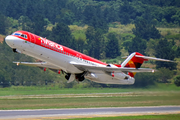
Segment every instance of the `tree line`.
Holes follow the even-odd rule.
[[[175,42],[180,37],[175,38],[174,36],[162,36],[155,26],[179,26],[180,22],[180,17],[179,0],[174,0],[173,2],[169,0],[163,3],[163,0],[157,1],[152,0],[148,1],[138,0],[87,0],[37,0],[39,1],[31,0],[21,0],[15,1],[5,0],[7,1],[0,0],[3,5],[0,9],[0,34],[6,35],[10,32],[20,29],[28,31],[43,37],[45,37],[58,43],[98,59],[116,58],[122,54],[121,50],[125,49],[129,54],[135,51],[146,55],[150,55],[149,49],[153,49],[151,55],[161,58],[173,60],[180,56],[180,49]],[[1,54],[1,65],[2,69],[0,71],[0,85],[4,86],[15,85],[40,85],[54,82],[59,79],[63,79],[62,76],[59,77],[50,72],[46,74],[38,69],[29,67],[27,68],[23,66],[17,69],[16,66],[11,63],[14,59],[18,61],[33,61],[33,59],[26,56],[16,55],[12,54],[10,50],[5,43],[0,44]],[[138,79],[134,86],[139,87],[146,86],[155,82],[153,81],[166,82],[172,78],[175,72],[177,64],[173,63],[155,62],[156,68],[162,71],[156,75],[155,78],[148,74],[140,74],[136,76]],[[117,27],[114,23],[125,25],[132,23],[135,25],[130,36],[123,37],[122,44],[120,41],[121,33],[120,35],[116,32],[109,32],[109,26]],[[75,39],[68,25],[73,25],[71,24],[81,26],[88,25],[87,29],[83,31],[85,38],[80,37]],[[117,87],[119,85],[107,85],[94,83],[86,81],[88,86]],[[73,83],[68,85],[64,82],[61,82],[66,86],[73,86]],[[144,78],[149,78],[145,82]],[[166,73],[166,75],[162,73]]]
[[[100,28],[107,32],[107,28],[108,30],[107,24],[117,21],[121,23],[121,24],[125,24],[134,23],[137,19],[142,18],[147,18],[146,14],[148,14],[156,25],[171,25],[175,24],[176,25],[180,23],[179,16],[180,18],[180,4],[179,0],[150,0],[146,1],[142,0],[30,0],[32,1],[26,0],[15,0],[13,1],[9,0],[3,1],[5,0],[0,0],[1,5],[0,12],[6,16],[11,17],[18,20],[22,16],[26,16],[32,20],[38,14],[42,14],[43,18],[47,18],[51,23],[62,22],[69,25],[74,24],[80,25],[87,24],[96,28]]]

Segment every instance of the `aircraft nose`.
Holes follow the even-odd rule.
[[[8,35],[5,39],[5,41],[11,48],[14,44],[14,36],[9,35],[9,37]]]

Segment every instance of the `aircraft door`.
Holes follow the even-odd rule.
[[[31,37],[30,42],[31,40],[30,47],[34,47],[35,45],[35,38],[34,34],[30,34],[30,39]]]

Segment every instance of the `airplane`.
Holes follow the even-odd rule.
[[[170,60],[151,57],[145,56],[137,52],[135,52],[126,57],[125,61],[120,65],[116,64],[108,64],[76,51],[62,45],[56,43],[47,39],[26,31],[17,31],[9,35],[5,38],[5,42],[12,48],[13,52],[18,53],[22,53],[40,60],[40,62],[13,62],[13,63],[25,65],[34,66],[38,67],[46,71],[46,67],[47,68],[51,70],[60,74],[61,72],[66,74],[65,77],[68,81],[67,82],[69,83],[75,80],[79,82],[83,81],[84,79],[88,79],[95,82],[99,83],[110,84],[114,84],[129,85],[134,84],[135,80],[134,77],[137,72],[152,72],[156,71],[154,69],[146,68],[140,68],[144,61],[153,60],[169,62],[174,62]]]

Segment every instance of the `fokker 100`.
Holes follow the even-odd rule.
[[[14,52],[21,53],[22,53],[40,60],[44,62],[13,62],[18,65],[21,64],[25,65],[36,66],[42,68],[43,68],[45,72],[47,67],[51,70],[56,71],[60,74],[62,70],[65,74],[66,73],[65,77],[68,81],[68,83],[74,81],[72,80],[83,81],[85,78],[98,83],[111,84],[134,84],[135,80],[134,77],[137,71],[138,72],[154,72],[154,69],[146,68],[140,68],[142,64],[144,61],[153,60],[172,62],[169,60],[145,56],[137,52],[135,52],[129,55],[126,59],[121,65],[113,64],[108,64],[71,49],[62,45],[56,43],[45,38],[36,35],[26,31],[17,31],[12,34],[13,35],[8,35],[5,39],[6,43],[12,48]]]

